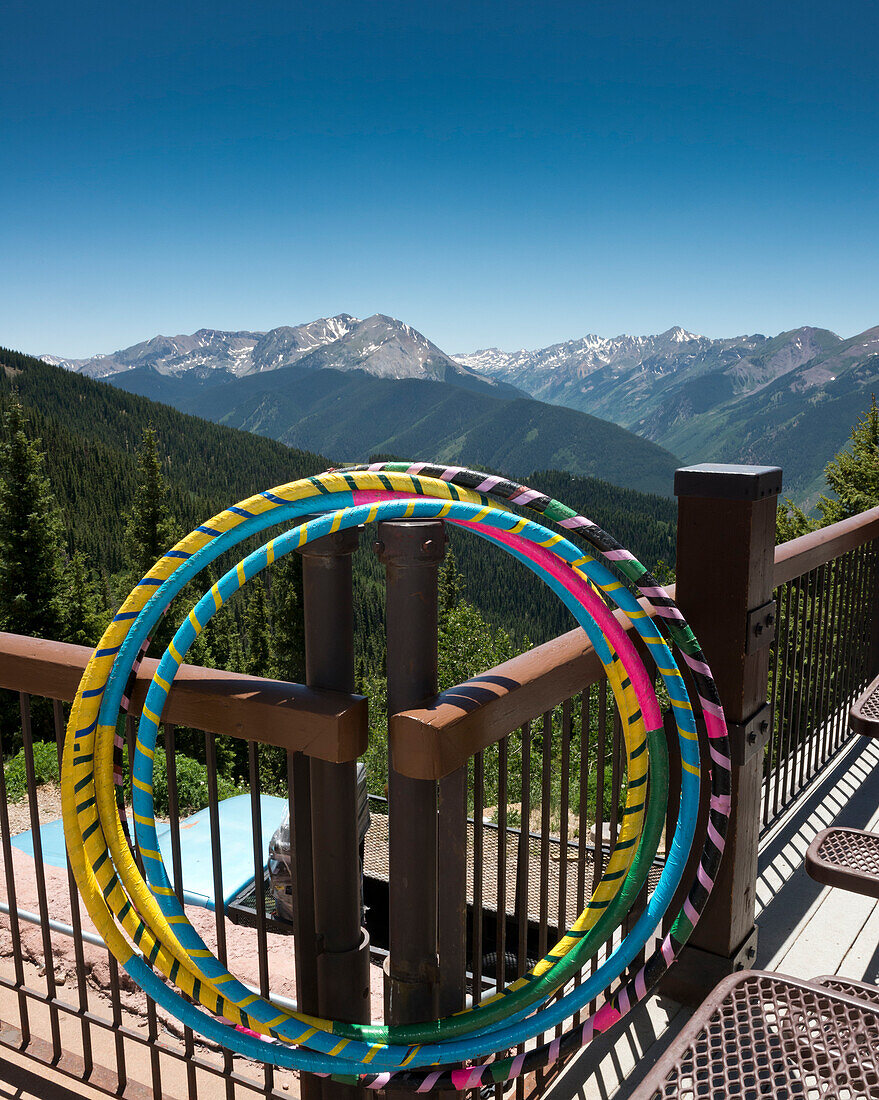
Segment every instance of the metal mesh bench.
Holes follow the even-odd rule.
[[[827,975],[813,979],[813,984],[819,985],[836,992],[866,1001],[879,1009],[879,986],[837,975]]]
[[[879,677],[877,677],[856,700],[850,710],[849,719],[850,729],[854,732],[875,738],[879,737]]]
[[[743,971],[725,978],[705,1000],[632,1096],[633,1100],[756,1100],[761,1098],[823,1100],[875,1100],[879,1095],[879,1007],[815,983],[759,971]]]
[[[875,898],[879,898],[879,835],[863,830],[847,828],[829,828],[818,833],[808,848],[805,858],[805,867],[810,877],[821,884],[841,888]]]

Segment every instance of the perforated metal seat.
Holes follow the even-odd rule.
[[[814,984],[820,985],[833,991],[865,1001],[879,1008],[879,986],[873,985],[838,975],[827,975],[813,979]]]
[[[813,983],[759,971],[743,971],[725,978],[706,999],[639,1087],[632,1094],[632,1100],[752,1100],[771,1096],[777,1100],[875,1100],[879,1095],[879,1007]]]
[[[829,886],[837,887],[879,899],[879,835],[864,830],[845,828],[829,828],[818,833],[810,845],[805,858],[805,866],[808,874],[816,881]]]
[[[879,738],[879,677],[877,677],[856,700],[851,708],[849,716],[849,723],[852,731],[870,737]]]

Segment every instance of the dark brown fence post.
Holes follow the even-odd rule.
[[[362,897],[359,843],[356,763],[334,763],[311,758],[310,769],[318,1012],[323,1016],[348,1022],[370,1022],[369,936],[361,926]],[[350,692],[355,691],[352,556],[358,545],[359,531],[351,528],[325,536],[302,549],[305,628],[306,680],[307,686]],[[324,1100],[343,1100],[358,1095],[365,1096],[367,1091],[325,1080],[318,1082]]]
[[[463,1004],[463,944],[454,942],[463,932],[466,807],[459,775],[445,779],[441,799],[444,855],[440,866],[446,878],[442,911],[438,905],[438,787],[435,781],[411,779],[397,772],[389,759],[389,959],[386,972],[385,997],[386,1018],[393,1024],[436,1019],[442,1006]],[[438,567],[445,553],[446,537],[442,521],[420,521],[387,521],[380,524],[376,550],[386,570],[388,714],[393,715],[437,693]],[[442,979],[437,951],[444,952]]]
[[[687,1003],[699,1002],[722,976],[752,964],[756,953],[755,898],[763,752],[772,724],[767,698],[770,647],[775,625],[773,593],[776,504],[783,476],[779,467],[739,466],[705,464],[676,470],[674,490],[679,500],[676,599],[695,632],[714,674],[729,727],[733,750],[731,822],[723,862],[709,903],[680,959],[663,984],[663,992]]]

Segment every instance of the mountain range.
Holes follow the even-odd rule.
[[[772,463],[784,467],[786,491],[806,501],[823,487],[822,468],[845,442],[853,424],[866,409],[871,389],[879,385],[879,326],[845,340],[827,329],[805,326],[771,337],[759,334],[714,340],[676,327],[656,336],[603,338],[594,335],[532,351],[505,352],[494,348],[455,356],[456,360],[493,379],[509,382],[533,396],[607,418],[675,452],[687,463],[705,461]]]
[[[659,335],[606,338],[593,335],[535,350],[505,351],[493,348],[450,356],[406,323],[379,313],[364,320],[342,314],[264,333],[203,329],[189,336],[157,337],[115,353],[78,361],[45,355],[43,359],[189,411],[308,448],[326,451],[336,447],[354,460],[374,452],[429,455],[441,461],[484,463],[519,475],[538,466],[601,477],[620,485],[664,494],[670,491],[670,468],[679,458],[686,463],[704,461],[773,463],[785,468],[785,491],[807,504],[823,486],[823,467],[844,444],[879,380],[879,326],[846,340],[827,329],[804,326],[772,337],[756,334],[714,340],[676,326]],[[559,406],[596,419],[564,416]],[[611,424],[628,431],[615,436]],[[660,449],[644,450],[648,440]]]
[[[376,453],[423,457],[442,462],[486,467],[524,478],[537,468],[603,479],[620,487],[669,496],[678,459],[665,449],[606,420],[531,398],[513,385],[486,376],[450,358],[416,330],[395,319],[378,314],[363,321],[344,315],[260,334],[203,329],[190,336],[158,337],[115,353],[78,361],[43,355],[43,360],[222,424],[251,431],[309,451],[316,451],[352,462],[363,461]]]
[[[295,326],[282,326],[266,332],[202,330],[190,335],[158,336],[115,353],[79,360],[43,355],[44,361],[93,377],[113,382],[120,374],[147,367],[160,375],[214,383],[280,370],[296,365],[306,371],[328,367],[338,371],[361,370],[377,377],[394,379],[415,378],[452,383],[469,388],[512,395],[519,391],[507,384],[487,377],[456,361],[406,323],[378,313],[362,321],[346,313]]]

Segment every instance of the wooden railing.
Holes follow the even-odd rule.
[[[390,1010],[400,1020],[427,1001],[447,1012],[523,971],[587,898],[615,839],[625,775],[621,734],[599,660],[581,630],[574,630],[445,692],[436,694],[436,574],[442,534],[400,523],[383,525],[378,544],[387,573],[390,801],[376,808],[365,854],[372,930],[390,950]],[[781,478],[775,469],[698,469],[679,472],[678,601],[696,631],[718,680],[736,745],[733,824],[718,889],[668,992],[693,1000],[722,972],[748,962],[754,945],[753,889],[760,826],[779,812],[846,739],[845,707],[879,665],[877,540],[879,508],[775,548],[773,515]],[[354,946],[361,910],[353,763],[367,748],[367,701],[354,694],[351,559],[355,536],[314,546],[304,558],[308,687],[183,665],[163,714],[171,791],[174,781],[176,724],[205,731],[205,759],[216,806],[216,740],[225,735],[246,740],[254,833],[260,834],[259,795],[262,755],[275,745],[288,750],[288,789],[297,877],[297,997],[308,1011],[351,1010],[370,938]],[[110,1007],[105,1017],[90,1004],[79,961],[74,984],[60,991],[47,972],[41,989],[18,955],[11,975],[0,968],[0,985],[18,998],[20,1019],[0,1026],[0,1040],[111,1092],[129,1096],[198,1096],[198,1074],[211,1073],[256,1095],[281,1097],[282,1076],[266,1068],[259,1078],[229,1054],[216,1057],[198,1049],[190,1031],[178,1039],[164,1031],[151,1003],[146,1034],[124,1022],[118,977],[111,962]],[[53,699],[54,735],[63,738],[63,704],[73,698],[89,649],[0,634],[0,687],[18,693],[23,728],[29,728],[32,696]],[[263,904],[257,906],[253,944],[264,994],[272,983],[268,945],[272,930]],[[306,1078],[300,1083],[306,1100],[337,1100],[346,1087]],[[83,1034],[75,1055],[61,1043],[58,1016],[78,1016]],[[149,1051],[149,1083],[135,1080],[129,1066],[133,1044]],[[15,893],[6,813],[0,814],[8,900]],[[131,702],[136,715],[156,663],[148,658],[141,667]],[[27,1026],[28,1005],[52,1016],[49,1041]],[[179,808],[172,799],[176,886],[181,882]],[[95,1056],[94,1031],[115,1035],[110,1061]],[[798,664],[784,655],[812,645],[823,661]],[[28,771],[30,824],[37,825],[38,795]],[[409,977],[431,954],[440,967],[418,969],[420,985]],[[220,838],[211,821],[214,856],[220,855]],[[173,1084],[175,1066],[186,1067],[182,1084]],[[38,918],[52,917],[45,895]],[[255,846],[254,876],[264,872]],[[519,1096],[542,1081],[517,1085]],[[10,929],[27,919],[11,913]]]
[[[335,763],[356,760],[366,750],[368,722],[367,701],[364,697],[185,664],[181,665],[162,715],[165,722],[281,747]],[[0,632],[0,688],[67,702],[73,701],[92,651],[87,647]],[[130,702],[130,714],[140,714],[146,692],[158,664],[157,659],[145,658],[139,667]]]

